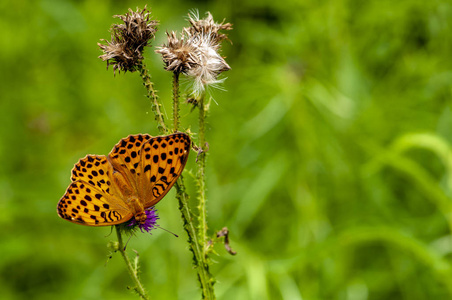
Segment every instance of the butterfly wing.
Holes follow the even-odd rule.
[[[103,226],[119,224],[127,221],[132,218],[133,214],[121,198],[122,196],[119,191],[111,181],[111,176],[113,169],[105,156],[100,156],[88,155],[76,164],[72,170],[71,183],[66,192],[59,202],[57,208],[58,213],[60,217],[74,223],[91,226]]]
[[[111,163],[113,167],[113,169],[121,173],[128,183],[133,189],[134,193],[138,196],[139,189],[138,184],[140,173],[140,159],[141,155],[140,153],[142,145],[152,137],[147,134],[138,134],[136,135],[130,135],[126,138],[122,139],[117,143],[109,154],[108,159]]]
[[[138,184],[139,188],[140,198],[143,199],[145,208],[151,207],[161,200],[166,195],[182,172],[187,161],[191,144],[189,136],[184,133],[177,133],[169,135],[151,138],[143,143],[140,153],[140,175]]]
[[[60,217],[75,223],[91,226],[104,226],[124,223],[132,218],[133,214],[126,202],[129,195],[136,194],[146,209],[153,206],[164,197],[174,184],[182,172],[187,160],[191,143],[189,136],[184,133],[176,133],[171,135],[152,138],[148,134],[131,135],[119,142],[110,153],[108,157],[104,156],[88,155],[77,163],[72,170],[71,183],[63,197],[59,201],[57,209]],[[125,180],[125,186],[119,186],[117,182],[112,182],[112,178],[120,178]]]

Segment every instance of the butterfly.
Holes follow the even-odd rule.
[[[57,205],[57,212],[60,217],[74,223],[90,226],[103,226],[121,224],[134,218],[138,224],[144,224],[147,218],[145,210],[155,205],[167,194],[182,172],[187,161],[191,144],[191,140],[187,134],[179,132],[165,136],[153,137],[147,134],[130,135],[117,143],[108,155],[88,155],[75,164],[72,170],[71,183]]]

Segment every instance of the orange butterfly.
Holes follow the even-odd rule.
[[[71,183],[66,192],[59,202],[57,208],[58,215],[62,218],[74,223],[90,226],[103,226],[120,224],[133,219],[139,224],[144,224],[147,218],[146,210],[152,207],[164,197],[174,184],[184,169],[188,157],[191,144],[189,136],[184,133],[175,133],[166,136],[152,137],[147,134],[131,135],[119,141],[108,155],[88,155],[79,161],[72,170]]]

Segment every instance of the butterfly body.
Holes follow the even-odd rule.
[[[75,164],[72,170],[71,183],[58,204],[57,210],[60,217],[74,223],[90,226],[103,226],[120,224],[128,221],[133,218],[139,224],[143,224],[146,220],[145,210],[153,206],[161,200],[172,187],[182,172],[187,160],[191,143],[189,136],[184,133],[176,133],[166,136],[152,137],[146,134],[131,135],[119,141],[108,155],[88,155]]]
[[[145,208],[144,208],[142,204],[145,201],[139,201],[141,200],[134,196],[130,197],[132,198],[129,198],[130,207],[134,215],[134,217],[137,223],[140,224],[144,224],[146,220]]]

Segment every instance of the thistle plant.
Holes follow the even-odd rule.
[[[134,11],[130,9],[125,15],[118,15],[112,16],[122,20],[124,24],[113,24],[110,30],[111,34],[111,40],[102,40],[107,44],[97,43],[104,54],[98,57],[107,62],[107,68],[112,64],[114,73],[116,73],[116,70],[126,72],[128,71],[133,72],[138,70],[143,60],[143,51],[146,46],[150,46],[151,40],[154,38],[157,31],[158,21],[151,19],[150,10],[149,12],[146,7],[142,10]]]
[[[114,74],[122,72],[138,72],[142,78],[155,118],[157,127],[161,134],[168,134],[181,131],[179,110],[180,100],[180,77],[184,75],[190,83],[188,88],[186,105],[193,105],[193,109],[198,109],[198,125],[197,140],[192,147],[197,153],[197,169],[195,179],[197,185],[196,206],[190,204],[191,198],[187,191],[184,180],[184,174],[180,175],[175,184],[178,202],[184,228],[187,234],[189,248],[193,255],[193,261],[201,289],[203,299],[215,299],[214,286],[215,280],[209,269],[211,262],[209,258],[214,241],[224,238],[225,246],[230,254],[236,254],[229,245],[228,231],[225,227],[211,238],[208,237],[207,215],[206,202],[207,202],[205,172],[208,145],[205,134],[210,99],[206,101],[209,87],[218,87],[223,81],[219,75],[231,68],[220,54],[222,42],[229,39],[223,31],[232,30],[231,23],[217,23],[209,12],[203,20],[195,13],[188,14],[188,25],[179,32],[166,32],[167,40],[165,44],[158,47],[155,52],[161,55],[165,70],[173,72],[172,89],[173,93],[172,106],[172,126],[164,121],[170,118],[162,113],[161,104],[147,67],[144,62],[144,48],[150,46],[155,36],[159,22],[152,19],[150,11],[145,7],[144,9],[130,10],[124,15],[113,16],[122,20],[123,24],[113,24],[110,30],[111,39],[98,44],[103,53],[99,58],[107,62],[107,68],[112,66]],[[158,226],[156,222],[158,218],[154,209],[146,210],[146,222],[140,223],[132,219],[129,223],[116,225],[118,242],[113,244],[113,250],[121,252],[131,276],[135,283],[135,290],[142,299],[149,299],[138,274],[138,255],[133,265],[126,252],[122,240],[123,232],[135,232],[138,228],[149,232]],[[195,212],[190,208],[195,206]]]

